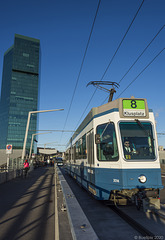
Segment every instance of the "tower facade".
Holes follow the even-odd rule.
[[[29,111],[35,111],[38,109],[39,89],[40,53],[40,40],[15,34],[14,45],[5,52],[4,57],[3,67],[2,82],[1,90],[0,109],[0,149],[5,149],[7,144],[12,144],[14,149],[22,149],[24,140],[26,126],[28,114]],[[36,131],[37,127],[37,114],[31,117],[30,125],[29,129]],[[29,149],[32,135],[35,132],[29,132],[27,140],[27,149]]]

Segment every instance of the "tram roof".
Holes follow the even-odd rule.
[[[73,140],[84,128],[94,117],[95,116],[110,110],[115,109],[117,111],[119,108],[120,101],[121,100],[117,99],[113,101],[97,107],[93,107],[85,118],[79,126],[73,136],[72,139]]]
[[[145,102],[145,107],[147,111],[146,112],[146,117],[148,117],[148,109],[147,100],[143,98],[138,98],[140,99],[132,97],[130,98],[120,98],[97,107],[93,107],[88,114],[84,119],[77,129],[75,133],[73,134],[72,139],[73,140],[85,127],[94,117],[94,116],[98,115],[99,116],[103,113],[113,111],[119,111],[119,109],[122,109],[122,100],[126,100],[124,99],[131,100],[144,100]]]

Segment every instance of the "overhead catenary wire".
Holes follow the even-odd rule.
[[[143,0],[134,17],[129,26],[122,39],[116,50],[109,63],[105,71],[102,76],[101,81],[103,79],[105,75],[113,61],[115,57],[123,42],[131,27],[139,12],[142,7],[143,4],[145,0]]]
[[[149,43],[138,57],[131,66],[128,70],[123,76],[118,83],[120,83],[130,71],[137,62],[148,48],[156,38],[163,29],[164,29],[165,25],[163,25],[157,33]]]
[[[71,100],[68,111],[64,125],[63,129],[65,129],[66,124],[68,119],[71,108],[75,94],[77,88],[81,73],[85,59],[89,45],[90,41],[93,31],[96,20],[100,5],[101,1],[102,0],[99,0],[95,15],[91,29],[87,43],[86,47],[82,61],[78,75],[75,86]]]
[[[123,42],[131,27],[137,16],[139,12],[142,7],[143,4],[145,0],[143,0],[137,11],[130,24],[120,42],[115,52],[110,61],[103,74],[101,78],[101,82],[102,81],[105,75],[113,61]],[[91,102],[97,90],[97,88],[96,88],[93,93],[90,99],[85,108],[85,109],[82,114],[77,124],[75,129],[76,129],[83,117]]]
[[[59,132],[76,132],[73,130],[61,130],[57,129],[59,130],[53,129],[55,130],[37,130],[40,131],[46,131]],[[31,131],[37,131],[35,130],[28,130]]]
[[[159,30],[157,33],[148,44],[137,58],[131,66],[123,76],[118,83],[122,83],[121,82],[126,76],[135,65],[145,52],[148,48],[153,42],[163,29],[164,29],[165,25],[163,25]],[[101,103],[103,104],[107,101],[108,97],[106,97],[106,99]]]
[[[120,96],[131,86],[133,82],[135,82],[138,77],[153,63],[159,55],[163,52],[165,48],[164,48],[149,62],[151,63],[147,64],[147,66],[133,79],[123,91],[119,94],[117,98],[119,98],[119,96]]]
[[[130,87],[133,82],[135,82],[138,77],[152,64],[156,59],[165,49],[164,47],[163,49],[148,63],[150,64],[147,64],[145,68],[134,78],[131,82],[120,94],[121,95],[117,95],[119,96],[116,98],[118,98]]]

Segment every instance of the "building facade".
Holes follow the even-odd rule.
[[[39,82],[40,60],[40,40],[15,34],[14,45],[5,52],[4,57],[2,80],[1,90],[0,107],[0,149],[5,149],[7,144],[12,144],[13,149],[22,149],[24,140],[28,114],[29,111],[35,111],[38,109],[39,89]],[[32,115],[29,129],[34,131],[29,132],[26,145],[27,151],[30,147],[32,134],[33,134],[37,128],[37,114]]]

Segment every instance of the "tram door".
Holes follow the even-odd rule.
[[[94,134],[92,129],[91,131],[87,133],[87,155],[88,165],[89,167],[87,171],[88,171],[88,181],[92,182],[93,184],[94,182],[94,168],[93,170],[92,166],[94,163]]]

